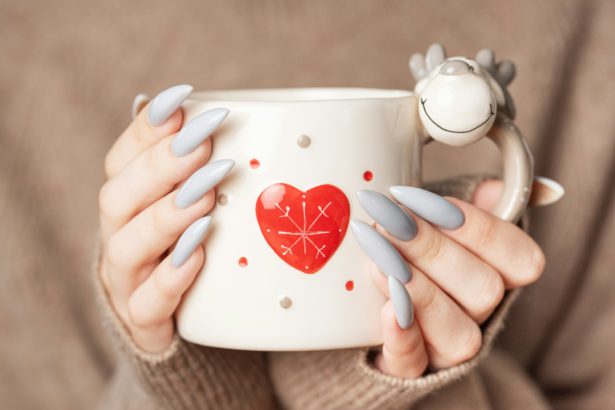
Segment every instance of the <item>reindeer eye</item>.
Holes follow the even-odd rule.
[[[440,69],[440,73],[444,75],[461,75],[466,74],[472,71],[472,67],[465,62],[461,60],[448,60]]]

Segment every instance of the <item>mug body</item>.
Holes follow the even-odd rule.
[[[417,132],[418,114],[416,97],[408,91],[346,88],[306,88],[220,91],[196,93],[184,103],[185,121],[215,107],[228,107],[230,114],[212,137],[212,161],[227,158],[235,161],[235,167],[217,188],[217,204],[211,213],[212,223],[205,242],[206,258],[203,268],[182,302],[176,318],[180,336],[194,343],[218,347],[248,350],[318,350],[375,345],[381,343],[380,310],[386,299],[370,280],[368,260],[348,230],[349,218],[371,221],[358,202],[356,192],[362,189],[370,189],[390,196],[388,190],[391,185],[419,185],[422,141]]]

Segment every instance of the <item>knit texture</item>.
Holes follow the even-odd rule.
[[[99,302],[106,326],[120,355],[120,360],[128,360],[132,366],[128,370],[135,376],[126,378],[124,388],[141,390],[145,391],[153,406],[168,409],[201,409],[205,408],[228,409],[245,409],[248,404],[258,409],[267,409],[274,408],[274,397],[266,366],[266,358],[264,353],[221,349],[198,346],[182,340],[176,335],[170,346],[163,353],[155,354],[146,352],[136,345],[110,303],[110,299],[104,289],[99,274],[100,256],[98,251],[94,267],[96,288]],[[127,405],[108,396],[104,406],[110,409],[122,408]],[[117,399],[122,399],[123,395],[119,394]],[[119,393],[115,390],[109,392]]]
[[[384,374],[374,368],[373,360],[379,348],[350,349],[306,352],[269,352],[271,376],[270,382],[265,353],[213,348],[195,345],[176,336],[168,349],[158,354],[147,353],[137,346],[115,312],[103,287],[99,272],[100,255],[96,254],[94,270],[100,305],[114,343],[123,356],[131,362],[135,377],[133,381],[149,394],[155,403],[169,409],[196,409],[208,406],[223,409],[241,409],[249,405],[259,409],[268,409],[276,406],[272,386],[285,409],[385,409],[408,408],[413,402],[427,394],[466,375],[488,354],[494,339],[501,328],[505,316],[519,291],[508,292],[500,305],[483,327],[483,342],[480,351],[473,359],[456,366],[413,379],[398,378]],[[476,186],[488,176],[466,176],[427,186],[434,192],[470,201]],[[106,400],[113,409],[119,404]]]
[[[531,210],[531,235],[544,250],[548,263],[541,279],[523,290],[511,308],[491,350],[470,373],[447,383],[414,401],[411,410],[615,409],[615,274],[615,205],[615,114],[613,39],[615,35],[615,3],[611,0],[491,0],[485,3],[468,0],[411,1],[405,0],[209,0],[143,1],[7,0],[0,2],[0,342],[0,408],[5,409],[91,410],[100,402],[103,409],[154,409],[167,406],[153,380],[146,383],[132,356],[111,344],[101,321],[90,269],[98,222],[97,195],[104,179],[104,155],[130,122],[130,105],[135,95],[143,92],[152,97],[172,84],[191,83],[196,90],[318,86],[410,89],[415,85],[406,66],[411,52],[424,52],[433,41],[444,43],[450,55],[474,56],[483,46],[494,49],[497,60],[510,59],[517,65],[517,76],[509,88],[517,107],[516,121],[534,154],[537,174],[558,180],[567,192],[558,204]],[[499,172],[498,150],[484,140],[463,149],[432,142],[424,147],[421,167],[426,182],[467,173]],[[330,381],[315,379],[315,391],[337,388]],[[255,409],[263,403],[257,400],[244,406]],[[281,369],[265,354],[271,369]],[[267,386],[275,377],[264,378]]]

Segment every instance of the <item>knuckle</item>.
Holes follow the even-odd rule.
[[[454,350],[448,355],[450,361],[454,364],[462,363],[471,359],[477,355],[482,345],[482,335],[477,324],[473,324],[457,341],[455,350]]]
[[[497,223],[495,219],[491,217],[482,216],[473,224],[476,230],[475,233],[476,237],[474,242],[477,243],[479,248],[484,246],[488,246],[496,241],[497,233]]]
[[[141,328],[147,328],[162,324],[163,320],[158,318],[152,314],[150,309],[145,309],[142,305],[140,300],[134,296],[137,294],[133,294],[129,299],[127,309],[128,317],[130,322],[134,327]]]
[[[182,291],[178,286],[178,285],[169,280],[165,280],[165,276],[157,272],[153,277],[154,285],[161,300],[170,301],[174,301],[181,297]]]
[[[532,251],[532,255],[530,258],[530,265],[528,269],[526,280],[524,284],[529,284],[534,282],[538,280],[542,274],[545,268],[546,260],[544,253],[538,245],[534,243]]]
[[[174,185],[182,178],[177,174],[181,174],[181,159],[172,154],[170,145],[171,139],[169,138],[165,138],[147,151],[146,159],[148,172],[156,178],[156,180],[165,185],[170,186]]]
[[[106,248],[107,260],[110,266],[116,270],[122,271],[125,270],[129,267],[129,264],[125,254],[125,247],[123,242],[119,236],[115,234],[110,237]]]
[[[175,237],[179,235],[181,227],[176,223],[177,219],[173,214],[173,212],[168,205],[168,201],[162,200],[157,203],[152,207],[151,218],[151,226],[159,236],[166,238],[171,237]]]
[[[500,275],[494,270],[488,273],[485,278],[485,283],[482,291],[477,299],[477,312],[478,316],[483,317],[487,316],[500,304],[505,292],[505,286],[504,281]]]
[[[431,230],[421,229],[418,234],[414,246],[418,245],[418,253],[420,256],[427,264],[436,260],[440,255],[444,243],[442,235],[439,233]]]
[[[420,296],[413,300],[416,309],[426,310],[430,308],[435,306],[437,302],[438,292],[438,288],[433,284],[428,285],[430,286],[425,286],[425,288],[421,290]]]
[[[117,212],[114,199],[113,198],[112,188],[109,182],[107,183],[103,184],[99,192],[98,198],[99,210],[103,215],[113,217]]]

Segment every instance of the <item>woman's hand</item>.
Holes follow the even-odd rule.
[[[505,290],[524,286],[537,280],[543,271],[545,260],[541,249],[530,237],[514,224],[503,221],[487,212],[496,202],[501,189],[500,181],[487,181],[478,187],[472,204],[453,198],[444,198],[419,188],[395,187],[391,189],[393,195],[405,208],[401,208],[384,196],[373,191],[360,191],[359,198],[362,206],[376,222],[375,228],[356,220],[351,221],[351,228],[360,245],[375,263],[372,270],[374,281],[381,290],[392,299],[381,309],[384,343],[381,354],[376,358],[376,367],[383,372],[394,376],[414,378],[421,376],[429,366],[435,369],[451,367],[468,360],[476,355],[482,344],[481,324],[487,319],[502,300]]]
[[[191,92],[193,87],[184,85],[172,87],[162,92],[147,105],[117,140],[107,155],[105,165],[107,180],[99,192],[101,232],[103,247],[101,266],[101,278],[115,310],[131,334],[136,344],[148,352],[161,352],[171,344],[174,332],[173,315],[184,292],[191,284],[204,263],[204,252],[201,242],[209,225],[210,217],[204,217],[215,204],[214,186],[228,173],[233,165],[232,160],[222,160],[206,165],[211,153],[210,135],[229,113],[224,109],[212,109],[193,119],[182,128],[183,116],[180,105]],[[169,250],[177,240],[177,244],[171,255]],[[182,188],[177,186],[188,178]]]

